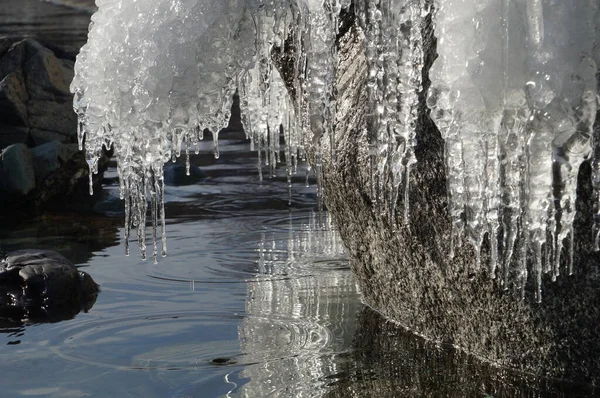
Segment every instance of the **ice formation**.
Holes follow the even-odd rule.
[[[528,274],[527,261],[532,260],[537,299],[541,301],[541,279],[544,272],[556,279],[563,256],[571,273],[573,258],[573,225],[575,206],[577,173],[582,162],[590,156],[598,93],[597,73],[599,25],[598,2],[594,0],[570,2],[550,0],[497,0],[491,1],[437,0],[435,24],[439,56],[430,72],[432,86],[428,101],[433,117],[445,140],[452,219],[456,234],[464,229],[478,254],[485,236],[489,237],[491,256],[490,272],[493,277],[498,263],[505,287],[509,273],[516,272],[519,283],[524,286]]]
[[[431,114],[446,143],[447,174],[453,230],[450,256],[464,233],[478,255],[486,239],[492,255],[488,272],[507,288],[510,275],[516,276],[517,285],[524,286],[530,269],[537,288],[537,299],[541,300],[541,278],[545,272],[556,278],[563,263],[571,273],[577,172],[582,162],[597,152],[592,162],[594,193],[600,200],[600,145],[592,139],[597,106],[600,14],[597,0],[566,1],[554,0],[97,0],[99,11],[93,16],[88,41],[77,58],[75,78],[71,86],[79,119],[79,145],[85,145],[90,171],[95,172],[102,147],[114,146],[121,180],[121,194],[126,203],[126,239],[136,225],[140,247],[145,256],[145,230],[148,202],[153,226],[153,255],[158,253],[158,226],[162,223],[162,250],[165,254],[162,164],[194,149],[206,128],[212,132],[215,156],[219,156],[217,131],[227,123],[234,91],[240,92],[243,125],[257,155],[261,180],[264,166],[270,175],[284,159],[289,182],[298,162],[311,156],[318,182],[318,197],[324,197],[320,177],[323,161],[335,161],[337,35],[341,10],[351,10],[364,34],[369,107],[367,125],[375,212],[409,223],[409,172],[416,161],[414,152],[424,53],[422,27],[432,11],[439,56],[429,73],[433,84],[427,96]],[[594,237],[598,246],[600,238],[600,206],[596,206]],[[396,204],[402,206],[403,216],[396,215]]]

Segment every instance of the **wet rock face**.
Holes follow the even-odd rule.
[[[544,279],[544,294],[542,304],[535,303],[532,292],[533,286],[528,286],[525,300],[512,288],[505,291],[484,272],[473,273],[476,255],[466,241],[457,249],[453,260],[448,257],[451,224],[448,212],[444,160],[444,143],[438,130],[429,118],[425,102],[425,93],[430,81],[424,72],[424,90],[421,94],[420,118],[417,131],[416,164],[410,180],[410,219],[405,223],[402,211],[398,211],[394,219],[378,210],[372,195],[366,123],[368,109],[366,83],[367,72],[362,32],[353,25],[340,42],[340,71],[338,77],[338,122],[336,128],[335,159],[324,161],[324,182],[327,207],[333,216],[352,257],[353,269],[366,302],[386,316],[433,341],[453,345],[487,361],[540,375],[594,383],[600,382],[600,256],[592,250],[591,225],[592,220],[590,166],[586,163],[580,168],[576,226],[575,275],[561,275],[555,283]],[[424,28],[424,39],[427,49],[425,71],[430,67],[435,57],[435,39],[430,25]],[[403,209],[403,203],[398,202],[398,209]],[[488,255],[484,250],[482,263]]]
[[[21,250],[8,253],[0,263],[0,318],[7,318],[16,321],[27,320],[37,322],[57,321],[72,318],[82,310],[87,311],[93,306],[99,292],[99,287],[88,274],[80,271],[68,260],[57,252],[43,250]]]

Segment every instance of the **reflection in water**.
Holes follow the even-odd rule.
[[[244,397],[276,397],[381,398],[427,396],[438,397],[545,397],[594,396],[594,390],[550,380],[531,377],[495,367],[455,349],[435,345],[386,320],[378,313],[360,303],[342,243],[326,214],[324,223],[319,223],[313,212],[308,222],[298,227],[290,223],[287,240],[264,232],[258,248],[258,275],[249,283],[245,317],[239,328],[240,344],[246,366],[239,374],[249,381],[232,394]]]
[[[247,397],[285,396],[294,397],[316,397],[326,390],[329,376],[338,373],[338,355],[346,350],[354,334],[355,318],[361,307],[350,272],[341,240],[333,228],[329,217],[325,214],[323,223],[318,223],[318,216],[312,213],[308,224],[293,228],[291,221],[287,240],[270,240],[265,233],[258,249],[260,272],[249,285],[246,306],[247,316],[242,322],[239,328],[240,345],[248,365],[241,374],[250,380],[240,389],[240,396]]]
[[[17,219],[6,217],[10,214],[0,214],[0,249],[5,252],[16,250],[33,248],[51,250],[59,252],[75,264],[83,264],[89,261],[94,252],[102,250],[107,247],[119,245],[118,227],[122,224],[121,219],[92,214],[64,212],[50,212],[35,218]]]
[[[417,336],[384,319],[381,315],[366,306],[359,316],[350,355],[340,359],[338,377],[325,397],[334,398],[431,397],[552,397],[595,396],[593,390],[512,372],[492,366],[462,352],[448,347],[440,347]]]

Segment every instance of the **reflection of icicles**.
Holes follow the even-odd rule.
[[[328,215],[324,213],[323,222],[319,221],[318,214],[312,213],[308,221],[301,224],[290,217],[288,233],[266,231],[262,236],[257,250],[259,275],[249,281],[245,315],[238,329],[241,350],[245,353],[243,357],[247,364],[241,374],[250,380],[240,388],[239,395],[243,397],[283,396],[304,397],[319,396],[330,388],[321,375],[337,373],[334,353],[338,353],[353,336],[358,312],[361,307],[349,268],[343,244]],[[274,386],[282,386],[286,391],[273,390]]]

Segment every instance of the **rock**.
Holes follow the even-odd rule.
[[[26,126],[28,118],[27,113],[27,108],[28,94],[23,80],[23,76],[21,70],[16,70],[5,76],[0,82],[0,123],[10,124],[18,126]]]
[[[12,44],[9,48],[0,59],[0,79],[2,79],[12,72],[17,71],[22,71],[22,65],[26,56],[26,51],[24,41]]]
[[[52,322],[71,318],[82,310],[87,311],[92,307],[96,300],[100,288],[87,273],[79,271],[71,262],[58,253],[46,250],[19,250],[8,254],[0,263],[0,316],[19,314],[19,321],[25,318],[34,321],[43,321]]]
[[[32,157],[29,148],[23,144],[13,144],[3,150],[0,159],[0,192],[12,196],[24,196],[33,190],[36,185]]]
[[[61,142],[68,143],[74,141],[75,137],[66,135],[58,132],[53,131],[43,130],[34,128],[30,130],[30,138],[32,145],[36,146],[40,145],[57,140]]]
[[[30,141],[30,129],[27,127],[22,127],[0,124],[0,150],[10,145],[17,143],[23,143],[27,145]]]
[[[72,81],[74,77],[74,61],[73,61],[69,59],[60,59],[61,65],[62,63],[63,76],[65,83],[70,84]]]
[[[31,149],[32,158],[34,169],[36,182],[39,184],[51,173],[59,168],[77,152],[77,144],[65,145],[60,142],[55,140],[45,144],[35,147]]]
[[[69,135],[74,142],[76,132],[75,128],[77,123],[77,117],[72,108],[71,102],[66,106],[64,101],[60,101],[40,100],[36,98],[29,101],[27,105],[27,112],[29,116],[29,125],[32,129],[50,131],[63,135],[63,141],[68,139]]]
[[[40,44],[34,41],[31,41],[26,44],[28,48],[27,57],[23,65],[23,69],[25,76],[25,80],[30,96],[40,100],[55,100],[59,97],[70,97],[70,93],[68,85],[64,79],[63,68],[61,63],[51,50],[45,48]]]
[[[553,284],[545,274],[542,304],[535,302],[532,283],[527,286],[524,301],[516,289],[505,290],[483,272],[473,273],[476,268],[476,255],[465,239],[457,248],[453,259],[448,254],[452,231],[447,199],[443,138],[429,117],[424,98],[429,84],[427,72],[435,57],[435,42],[430,19],[424,28],[423,37],[427,49],[424,73],[424,89],[421,93],[415,153],[418,160],[411,172],[409,199],[410,219],[405,223],[403,213],[403,194],[399,196],[395,218],[382,213],[372,192],[368,132],[367,71],[363,45],[364,38],[359,28],[353,26],[340,40],[340,59],[338,79],[338,117],[333,151],[324,151],[323,180],[326,204],[333,217],[351,257],[352,266],[365,301],[373,308],[394,321],[434,342],[451,345],[497,365],[541,376],[594,384],[600,382],[600,254],[594,251],[591,236],[592,205],[591,169],[588,161],[580,168],[575,233],[575,275],[561,275]],[[483,252],[481,263],[489,262],[489,253]],[[328,157],[331,152],[337,154],[333,161]]]
[[[4,56],[4,55],[13,43],[13,40],[7,37],[0,37],[0,57]]]
[[[0,125],[20,127],[27,127],[31,129],[31,140],[19,139],[19,135],[22,131],[9,128],[2,128],[0,143],[1,147],[18,142],[26,142],[33,145],[40,145],[55,140],[71,143],[76,141],[76,133],[77,119],[72,107],[72,97],[68,87],[73,75],[73,62],[69,60],[61,60],[49,49],[32,39],[25,39],[10,46],[0,58]],[[14,137],[16,141],[10,141]]]

